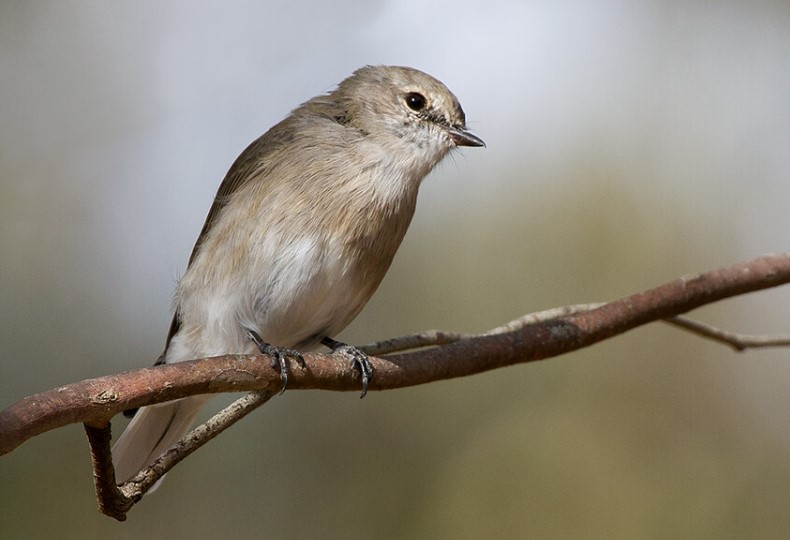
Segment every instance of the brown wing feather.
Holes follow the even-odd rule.
[[[198,253],[201,245],[208,232],[217,220],[222,210],[230,199],[231,195],[255,177],[254,171],[260,167],[264,160],[265,134],[253,142],[239,155],[230,168],[219,188],[200,233],[191,253],[187,269],[191,265]],[[165,355],[172,338],[178,331],[180,327],[179,311],[176,309],[167,335],[165,349],[156,364],[164,363]]]
[[[294,138],[294,131],[299,129],[293,125],[299,123],[298,117],[306,115],[314,117],[322,117],[334,123],[346,125],[347,112],[342,106],[319,95],[307,102],[294,111],[290,116],[279,123],[249,145],[237,158],[233,163],[220,186],[200,234],[190,256],[188,268],[196,257],[202,242],[211,228],[219,217],[222,210],[236,191],[252,180],[261,181],[261,170],[266,167],[267,156],[277,151],[278,147],[289,144]],[[165,353],[172,338],[180,328],[179,314],[176,309],[166,340]],[[164,362],[164,351],[158,363]]]

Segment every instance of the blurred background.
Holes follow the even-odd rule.
[[[330,3],[233,1],[206,5],[183,2],[4,2],[0,12],[0,407],[59,385],[152,364],[162,349],[170,317],[171,296],[222,177],[241,149],[303,101],[329,89],[364,64],[401,64],[423,69],[446,83],[460,97],[470,126],[489,146],[457,152],[424,182],[415,220],[388,276],[371,303],[341,338],[362,343],[431,328],[481,332],[525,313],[562,305],[615,299],[690,274],[788,248],[790,186],[790,5],[785,1],[583,1],[439,2],[344,0]],[[0,459],[0,529],[4,538],[183,538],[255,536],[277,538],[778,538],[790,535],[790,350],[739,353],[657,323],[575,354],[469,378],[368,395],[289,391],[176,467],[160,490],[134,508],[123,525],[96,511],[87,445],[79,424],[43,434]],[[736,331],[760,333],[786,332],[790,314],[788,290],[777,289],[699,309],[694,316]],[[212,401],[215,410],[232,398],[225,395]]]

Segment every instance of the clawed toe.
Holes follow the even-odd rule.
[[[333,353],[338,353],[346,357],[350,362],[352,367],[357,368],[360,372],[362,387],[362,392],[359,398],[363,398],[367,393],[369,385],[373,375],[373,367],[367,354],[355,347],[335,340],[327,337],[322,339],[321,343],[332,349]]]
[[[282,385],[281,394],[286,390],[288,382],[288,370],[287,359],[289,356],[295,359],[301,367],[307,367],[304,358],[300,352],[292,349],[274,346],[264,341],[257,332],[249,329],[248,335],[256,345],[261,353],[270,356],[270,366],[279,370]]]

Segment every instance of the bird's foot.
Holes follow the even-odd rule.
[[[248,330],[248,335],[258,348],[261,353],[270,356],[270,367],[279,369],[282,386],[280,393],[283,393],[287,387],[288,381],[288,374],[287,357],[291,357],[295,359],[301,367],[306,367],[305,361],[301,353],[295,350],[272,345],[264,341],[256,331],[252,330]]]
[[[360,398],[364,398],[368,390],[369,383],[373,375],[373,367],[367,354],[355,347],[335,340],[326,336],[321,341],[322,344],[330,348],[333,353],[338,353],[347,358],[350,362],[352,367],[356,368],[360,371],[362,386],[362,391]]]

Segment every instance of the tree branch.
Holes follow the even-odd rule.
[[[735,333],[718,328],[714,326],[681,316],[678,316],[666,319],[667,323],[677,326],[697,335],[725,344],[740,352],[749,348],[781,347],[790,346],[790,335],[786,334],[766,335],[751,335]]]
[[[713,271],[681,278],[668,284],[584,311],[568,310],[570,314],[532,324],[514,324],[511,331],[468,338],[431,349],[371,359],[376,371],[370,390],[387,390],[469,375],[502,367],[552,357],[584,347],[650,322],[674,316],[725,298],[777,286],[790,281],[790,253],[767,256]],[[78,382],[25,398],[0,412],[0,455],[8,453],[33,436],[73,423],[82,422],[99,428],[123,410],[205,393],[278,390],[280,377],[263,355],[227,355],[213,358],[152,367]],[[306,369],[290,361],[289,389],[319,389],[341,391],[359,391],[358,373],[345,362],[339,362],[326,354],[306,353]]]
[[[125,519],[125,512],[172,466],[205,442],[270,398],[281,387],[279,373],[270,367],[267,357],[259,355],[227,355],[218,357],[149,368],[82,381],[28,397],[0,412],[0,455],[10,452],[31,437],[71,423],[84,422],[89,438],[102,511],[118,519]],[[682,278],[656,288],[608,303],[566,307],[528,315],[478,336],[434,331],[364,346],[370,354],[381,354],[394,348],[436,346],[414,352],[383,357],[370,357],[376,371],[369,390],[394,389],[474,374],[506,366],[548,358],[585,347],[652,321],[671,318],[703,305],[737,295],[773,287],[790,282],[790,253],[770,255],[728,267]],[[238,391],[256,391],[231,405],[229,409],[195,430],[167,452],[151,467],[143,471],[120,488],[116,488],[109,452],[109,419],[124,410],[199,394]],[[289,389],[359,390],[358,373],[348,363],[324,354],[310,353],[304,355],[306,367],[290,361]]]
[[[110,422],[102,427],[94,427],[84,424],[90,447],[97,498],[101,512],[120,521],[125,521],[127,512],[174,466],[226,429],[269,400],[275,394],[271,392],[251,392],[235,401],[208,420],[191,431],[181,440],[159,457],[151,466],[144,469],[120,486],[116,485],[115,473],[112,461],[110,441],[111,437]]]

